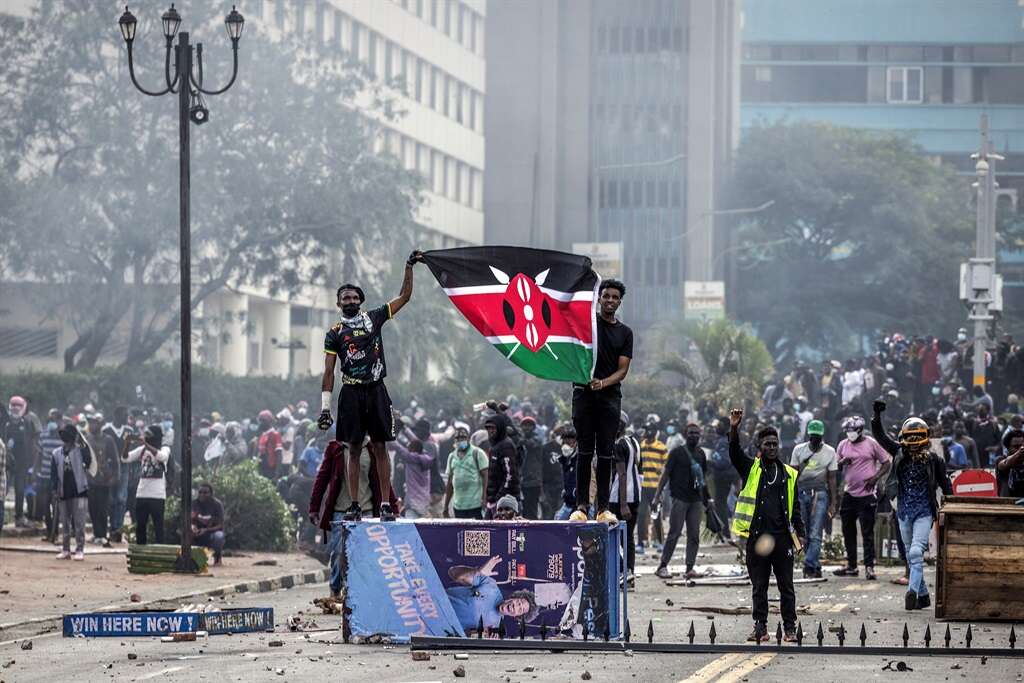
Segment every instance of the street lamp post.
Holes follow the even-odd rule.
[[[179,131],[180,329],[181,435],[181,550],[177,567],[179,571],[196,572],[196,566],[191,557],[192,536],[190,519],[192,475],[191,411],[191,307],[190,258],[190,121],[199,126],[208,120],[209,114],[203,95],[213,96],[226,92],[235,82],[238,69],[238,47],[245,20],[234,6],[225,19],[225,27],[232,44],[233,70],[229,82],[222,89],[210,91],[203,88],[202,42],[194,45],[197,73],[193,73],[193,49],[187,32],[178,33],[181,17],[173,4],[161,17],[166,44],[165,63],[165,88],[158,91],[150,91],[140,85],[134,72],[133,47],[138,21],[126,7],[118,22],[127,49],[129,72],[133,84],[143,94],[156,97],[170,93],[178,95]],[[173,77],[170,66],[172,48],[175,56]],[[178,44],[172,44],[177,33]]]

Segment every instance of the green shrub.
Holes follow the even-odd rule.
[[[226,547],[235,549],[274,552],[283,552],[290,549],[295,538],[296,524],[284,501],[277,492],[274,483],[258,473],[255,461],[244,461],[227,468],[222,468],[202,478],[196,477],[195,488],[202,483],[210,483],[213,487],[215,497],[224,504]],[[165,510],[165,528],[167,532],[167,542],[174,543],[180,542],[179,528],[180,498],[169,495]]]

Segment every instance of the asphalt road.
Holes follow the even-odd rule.
[[[813,635],[820,620],[825,629],[845,624],[851,654],[826,657],[767,653],[714,655],[470,653],[468,659],[455,661],[453,653],[433,652],[429,661],[413,661],[407,646],[351,646],[340,642],[339,617],[320,614],[310,601],[325,594],[326,586],[309,586],[258,595],[237,595],[219,602],[224,606],[273,606],[278,624],[277,633],[217,636],[191,643],[163,643],[156,639],[66,639],[56,635],[35,636],[31,650],[22,650],[19,642],[0,644],[0,681],[200,681],[308,681],[317,676],[336,681],[396,682],[455,681],[454,668],[464,666],[466,681],[586,681],[613,681],[735,683],[742,681],[834,681],[899,680],[1016,682],[1024,680],[1024,659],[942,657],[901,658],[913,672],[883,671],[891,658],[855,655],[861,623],[868,629],[868,645],[900,645],[904,622],[909,626],[912,645],[920,645],[926,624],[931,623],[933,636],[939,647],[946,625],[930,621],[931,613],[904,613],[902,601],[903,588],[889,583],[896,570],[884,570],[876,583],[858,579],[833,579],[823,583],[797,586],[803,629]],[[644,558],[636,591],[631,593],[629,604],[633,630],[646,632],[648,620],[653,621],[657,641],[683,642],[692,620],[700,643],[704,641],[713,616],[719,642],[742,642],[750,629],[749,617],[715,614],[693,608],[736,608],[750,605],[749,587],[670,587],[649,574],[654,568],[649,558]],[[1006,647],[1009,626],[999,624],[975,624],[973,647]],[[290,632],[283,626],[288,616],[300,613],[317,624],[305,632]],[[701,562],[729,562],[729,551],[721,547]],[[962,644],[966,624],[951,624],[954,646]],[[830,631],[825,644],[836,644],[836,637]]]

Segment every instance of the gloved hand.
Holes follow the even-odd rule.
[[[321,413],[318,419],[317,423],[320,430],[325,431],[329,429],[333,424],[333,419],[330,410],[325,409]]]
[[[873,403],[873,409],[875,414],[880,414],[886,410],[886,402],[880,399],[876,399]]]

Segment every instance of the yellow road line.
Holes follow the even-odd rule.
[[[850,592],[873,591],[879,589],[880,584],[876,582],[872,583],[856,584],[847,585],[841,589],[844,592]]]
[[[772,653],[762,653],[753,656],[740,663],[717,679],[716,683],[735,683],[747,676],[753,671],[768,664],[776,655]]]
[[[749,655],[742,653],[731,653],[714,660],[704,666],[685,679],[677,683],[706,683],[727,669],[737,664]]]

